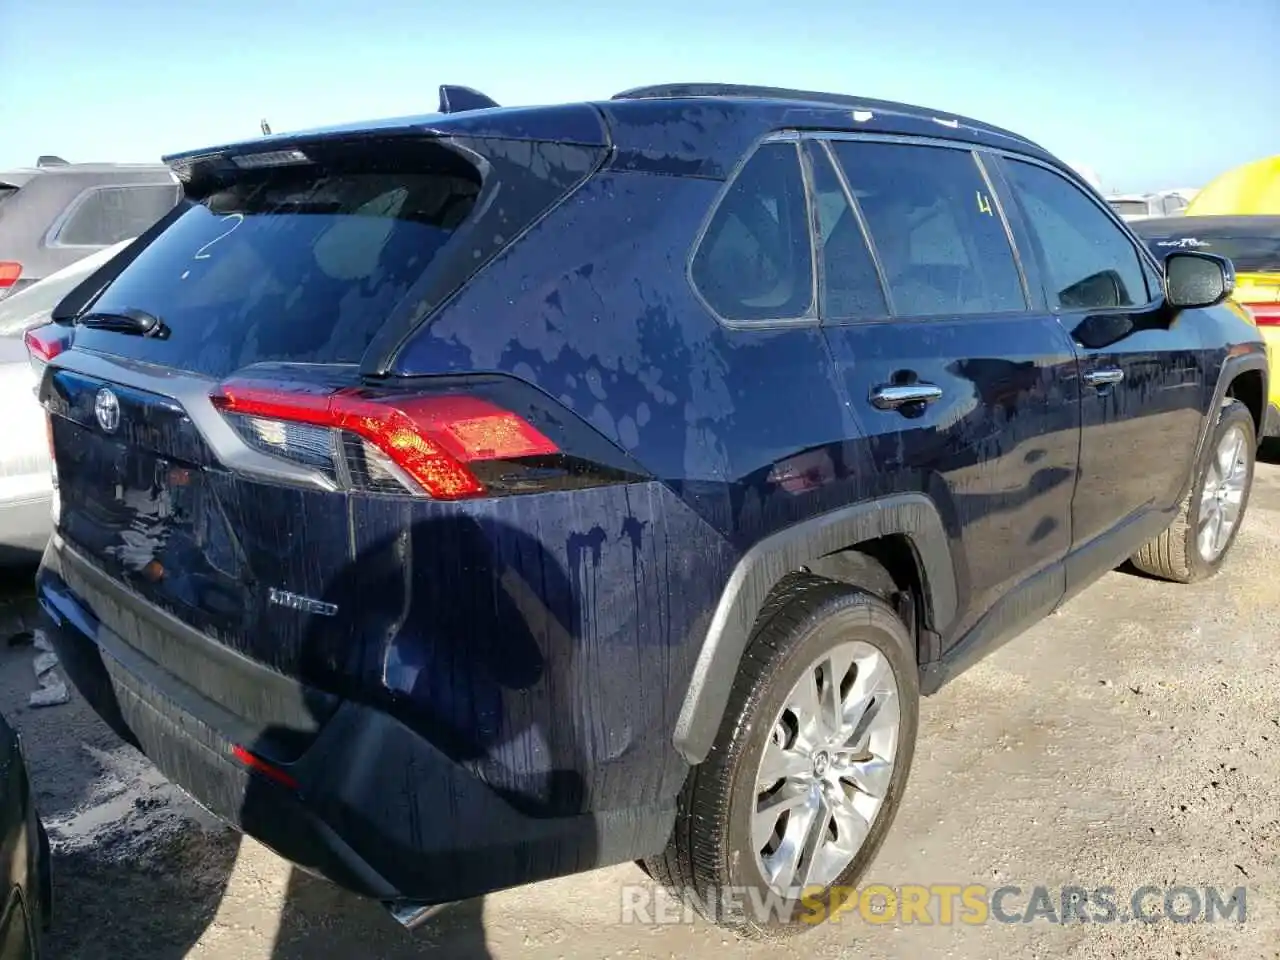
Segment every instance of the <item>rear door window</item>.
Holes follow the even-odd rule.
[[[813,258],[806,193],[796,143],[774,143],[762,145],[745,164],[715,210],[691,264],[692,281],[705,301],[721,318],[735,322],[792,319],[811,315],[813,302]]]
[[[972,152],[939,147],[857,141],[835,141],[832,146],[866,222],[888,284],[892,310],[897,316],[951,316],[1026,311],[1027,300],[1003,218]]]
[[[74,201],[50,239],[51,244],[62,246],[106,246],[138,236],[168,212],[180,200],[180,187],[175,183],[100,186],[87,191]]]
[[[1010,178],[1031,232],[1040,248],[1051,304],[1063,310],[1101,309],[1143,305],[1150,301],[1146,276],[1139,253],[1125,234],[1085,192],[1064,177],[1038,165],[1012,159],[1006,163]]]

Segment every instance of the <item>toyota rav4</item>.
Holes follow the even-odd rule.
[[[1232,293],[1230,261],[1180,249],[1159,260],[1072,170],[1025,137],[967,118],[857,97],[719,84],[635,89],[603,102],[502,109],[473,90],[445,87],[437,114],[257,139],[166,158],[184,186],[184,202],[71,292],[27,342],[39,369],[54,461],[56,529],[38,576],[39,596],[68,675],[104,718],[207,807],[300,865],[401,912],[631,859],[706,905],[731,886],[793,901],[854,883],[877,852],[905,795],[921,698],[1127,560],[1144,572],[1187,583],[1221,566],[1244,517],[1268,389],[1264,345]],[[718,922],[758,936],[794,927],[708,908]]]

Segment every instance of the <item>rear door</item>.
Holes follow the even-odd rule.
[[[1148,538],[1150,524],[1160,525],[1159,512],[1174,506],[1190,474],[1209,391],[1197,311],[1182,311],[1170,324],[1164,312],[1160,273],[1118,223],[1090,195],[1059,172],[1029,160],[1007,158],[1003,165],[1044,277],[1044,295],[1080,351],[1083,386],[1080,478],[1072,510],[1073,548],[1081,554],[1072,565],[1070,590],[1093,579],[1097,572],[1119,562]]]
[[[1005,638],[1051,609],[1063,595],[1064,582],[1059,564],[1071,544],[1070,513],[1078,461],[1079,417],[1075,351],[1058,322],[1040,307],[1020,271],[1002,212],[979,157],[966,146],[926,146],[908,142],[831,138],[808,142],[822,251],[822,308],[824,328],[852,409],[862,425],[885,491],[919,490],[935,500],[953,540],[962,605],[943,642],[955,641],[995,609],[983,628]]]

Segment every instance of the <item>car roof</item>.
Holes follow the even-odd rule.
[[[1050,163],[1079,181],[1079,175],[1027,138],[990,124],[949,112],[890,101],[833,93],[721,83],[682,83],[633,88],[606,100],[550,105],[502,107],[473,90],[453,103],[448,92],[467,88],[442,87],[440,109],[435,113],[357,122],[266,136],[164,156],[165,162],[177,168],[221,156],[272,151],[289,144],[355,136],[408,134],[550,140],[614,147],[614,166],[719,178],[727,176],[752,144],[775,131],[812,129],[904,135],[977,144],[1029,154]]]
[[[1167,218],[1153,218],[1132,224],[1132,228],[1141,235],[1160,236],[1192,236],[1199,232],[1227,233],[1239,237],[1269,237],[1280,238],[1280,215],[1181,215]]]

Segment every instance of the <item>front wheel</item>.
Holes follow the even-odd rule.
[[[1212,576],[1219,570],[1236,538],[1245,515],[1252,483],[1257,446],[1253,416],[1242,402],[1231,398],[1221,409],[1217,423],[1208,441],[1209,447],[1198,475],[1172,524],[1158,537],[1148,543],[1131,558],[1133,565],[1143,572],[1176,582],[1189,583]]]
[[[822,578],[797,577],[777,603],[769,604],[746,652],[718,737],[706,761],[693,771],[680,799],[676,830],[665,854],[648,862],[649,872],[715,922],[751,938],[775,938],[807,929],[825,920],[844,902],[878,851],[901,802],[913,754],[918,720],[918,676],[911,635],[890,606],[877,597]]]

